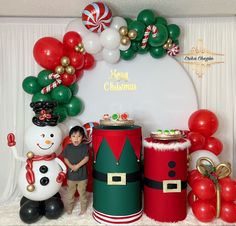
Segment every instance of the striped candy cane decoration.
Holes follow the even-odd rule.
[[[144,32],[144,36],[142,40],[141,47],[143,49],[146,47],[147,43],[150,33],[151,31],[152,33],[152,37],[155,38],[157,36],[158,30],[156,26],[154,25],[149,25],[146,29],[145,34]]]
[[[173,45],[172,47],[167,49],[167,54],[170,56],[175,56],[179,53],[180,49],[178,45],[174,44]]]
[[[59,74],[52,74],[54,73],[48,75],[49,80],[50,79],[55,79],[55,81],[42,89],[41,92],[43,94],[49,93],[50,91],[60,85],[62,81]]]

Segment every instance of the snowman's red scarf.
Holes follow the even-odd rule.
[[[52,160],[56,158],[56,154],[54,153],[50,155],[38,156],[40,155],[35,155],[31,158],[28,158],[26,162],[27,162],[26,167],[27,172],[26,173],[26,177],[27,181],[30,185],[35,183],[35,176],[33,170],[33,162],[36,161],[42,161],[40,160],[48,161]],[[58,183],[62,183],[65,178],[65,174],[64,172],[60,172],[56,179]]]

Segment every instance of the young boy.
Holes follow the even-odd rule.
[[[67,176],[67,186],[68,184],[67,192],[65,196],[67,209],[67,213],[70,214],[72,213],[74,202],[74,196],[77,188],[80,196],[81,210],[80,215],[84,214],[86,210],[87,206],[87,197],[86,193],[87,179],[87,171],[86,164],[89,159],[89,155],[88,146],[82,142],[85,133],[83,128],[79,126],[76,126],[70,129],[69,136],[72,143],[67,145],[63,153],[65,163],[68,167]]]

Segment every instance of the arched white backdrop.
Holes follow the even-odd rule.
[[[95,67],[90,71],[86,71],[79,83],[79,89],[78,96],[84,101],[85,107],[83,112],[78,118],[83,122],[95,121],[99,122],[105,112],[109,114],[127,112],[131,118],[135,120],[135,124],[142,125],[143,137],[149,136],[150,132],[159,129],[188,129],[188,117],[198,108],[196,92],[189,76],[179,63],[174,59],[168,56],[157,60],[147,54],[145,55],[139,55],[134,59],[130,61],[121,61],[116,64],[109,64],[104,61],[98,61]]]

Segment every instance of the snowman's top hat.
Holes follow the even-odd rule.
[[[57,105],[58,104],[54,101],[40,101],[36,102],[32,102],[30,105],[30,107],[32,107],[36,115],[32,118],[32,121],[35,125],[43,127],[44,126],[56,126],[59,118],[59,116],[55,115],[53,115],[53,110]]]

